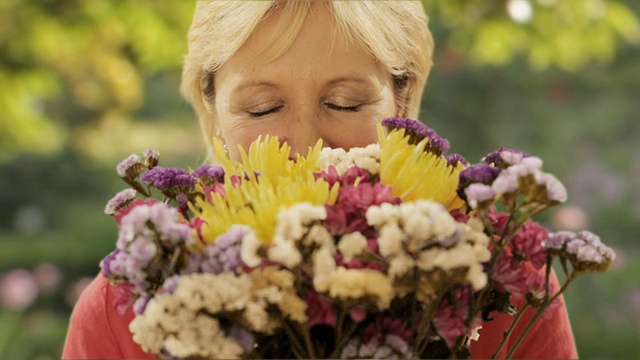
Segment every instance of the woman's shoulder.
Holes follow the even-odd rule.
[[[114,304],[116,298],[115,289],[102,274],[98,274],[82,294],[75,306],[72,313],[62,356],[64,358],[112,358],[116,359],[129,358],[154,358],[142,351],[138,344],[134,343],[128,327],[134,315],[130,309],[122,315],[117,311]]]
[[[545,314],[538,319],[514,354],[512,358],[548,359],[574,359],[578,357],[572,329],[563,297],[559,296],[556,305],[549,308]],[[509,315],[496,313],[493,317],[493,321],[485,322],[479,332],[479,340],[471,342],[471,351],[474,358],[491,358],[502,340],[504,332],[508,329],[515,317]],[[506,345],[496,358],[505,358],[509,350],[535,314],[535,309],[530,307],[525,312]],[[558,286],[558,281],[553,270],[550,279],[552,288]],[[513,304],[520,309],[524,304],[523,299]]]

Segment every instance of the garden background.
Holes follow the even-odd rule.
[[[116,223],[102,212],[107,199],[126,186],[115,173],[115,165],[126,156],[151,147],[160,151],[162,166],[198,166],[206,154],[194,114],[178,93],[181,59],[186,50],[185,37],[195,1],[120,0],[116,1],[46,0],[37,1],[1,0],[0,11],[0,359],[59,359],[72,306],[83,287],[97,274],[99,260],[115,247]],[[451,141],[453,150],[473,162],[502,145],[523,150],[545,159],[545,169],[557,175],[568,187],[569,202],[537,220],[552,229],[591,229],[616,250],[619,256],[609,273],[581,277],[565,294],[581,359],[640,358],[640,248],[637,244],[640,225],[640,4],[637,0],[424,0],[436,41],[435,66],[425,91],[421,119]]]

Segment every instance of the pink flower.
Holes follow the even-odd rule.
[[[120,314],[124,314],[129,307],[135,303],[136,297],[134,291],[134,286],[130,283],[124,281],[120,281],[115,287],[115,295],[113,303],[117,310]]]
[[[358,231],[362,232],[365,236],[371,235],[372,231],[366,220],[366,211],[370,206],[385,203],[400,204],[400,198],[391,198],[391,187],[376,183],[363,182],[356,186],[345,185],[340,188],[336,204],[325,206],[327,211],[327,217],[325,223],[328,229],[335,234],[344,234]]]
[[[11,310],[18,311],[28,308],[37,298],[39,291],[38,285],[36,279],[30,271],[23,269],[14,269],[4,274],[0,279],[0,304],[5,307]]]
[[[378,262],[367,261],[357,258],[352,258],[349,262],[345,262],[342,254],[338,253],[335,255],[336,265],[344,267],[348,269],[366,269],[364,268],[380,271],[382,270],[382,264]]]
[[[206,244],[202,234],[202,226],[208,223],[199,217],[195,217],[189,221],[189,226],[194,229],[196,230],[197,237],[203,245]]]
[[[433,319],[433,323],[439,336],[446,342],[448,347],[452,348],[459,337],[466,334],[467,330],[465,324],[468,314],[469,306],[468,302],[469,298],[469,287],[455,289],[452,293],[450,297],[446,297],[439,305]],[[470,329],[474,329],[482,324],[482,319],[478,316],[472,322]]]
[[[313,290],[310,290],[307,294],[306,298],[307,306],[308,326],[311,327],[317,325],[324,325],[335,326],[336,320],[336,315],[332,303],[325,297]]]
[[[385,315],[378,315],[374,322],[369,324],[364,330],[362,334],[362,343],[367,343],[374,339],[382,343],[388,335],[395,335],[406,341],[410,340],[414,332],[410,329],[406,329],[402,322],[398,319]]]
[[[509,248],[507,248],[500,257],[494,269],[493,279],[497,284],[499,290],[506,291],[517,298],[523,298],[528,291],[529,287],[527,283],[528,279],[529,271],[526,270],[526,264],[520,262],[514,257]]]
[[[520,230],[513,238],[508,245],[517,256],[529,260],[537,270],[541,268],[546,264],[546,252],[541,243],[546,240],[548,236],[548,231],[537,223],[532,221],[527,221]]]

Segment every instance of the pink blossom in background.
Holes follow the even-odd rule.
[[[93,278],[89,277],[82,277],[74,283],[67,288],[65,292],[65,299],[68,304],[73,307],[86,287],[92,282]]]
[[[36,280],[42,292],[48,294],[53,292],[57,289],[61,282],[63,277],[62,272],[59,267],[55,264],[51,263],[41,263],[34,268],[33,272]]]
[[[15,311],[23,310],[29,307],[37,298],[39,291],[38,284],[33,274],[27,270],[23,269],[15,269],[7,272],[0,278],[0,305],[5,308]]]
[[[581,230],[588,227],[589,220],[587,214],[580,208],[576,206],[564,206],[557,210],[551,219],[553,226],[558,229],[562,229],[572,231],[576,231]]]

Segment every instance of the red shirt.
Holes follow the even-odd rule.
[[[114,307],[114,288],[103,275],[98,275],[83,293],[77,303],[72,314],[62,356],[65,359],[154,359],[154,356],[144,352],[132,339],[128,326],[135,315],[130,308],[123,316]],[[540,318],[515,353],[513,358],[563,359],[577,358],[577,353],[571,328],[563,300],[562,305],[555,309],[549,318]],[[479,332],[480,339],[471,343],[472,358],[490,358],[500,342],[503,334],[510,324],[511,316],[497,314],[494,321],[485,323]],[[532,311],[525,315],[510,338],[511,344],[515,341],[532,315]],[[497,357],[504,358],[509,348],[508,343]],[[553,281],[557,282],[554,276]]]

